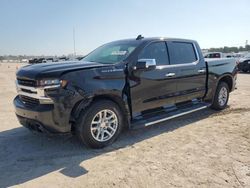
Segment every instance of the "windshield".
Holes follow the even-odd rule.
[[[106,44],[98,48],[81,60],[85,61],[96,62],[106,64],[112,64],[120,62],[126,59],[140,43],[138,42],[140,41],[133,41],[121,42],[117,41],[119,42],[114,42]]]

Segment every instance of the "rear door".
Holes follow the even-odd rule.
[[[198,98],[202,98],[205,94],[206,90],[206,67],[203,57],[201,60],[197,49],[196,44],[192,42],[169,41],[167,43],[169,52],[170,62],[170,66],[176,67],[177,74],[176,75],[177,82],[176,97],[176,103],[190,100]]]
[[[142,59],[156,59],[156,68],[152,70],[147,70],[143,71],[137,70],[133,70],[133,71],[130,77],[130,84],[131,88],[130,88],[132,108],[133,114],[136,114],[148,110],[160,107],[169,104],[174,104],[175,102],[174,94],[176,91],[175,67],[169,67],[169,60],[167,48],[165,41],[155,42],[151,43],[145,47],[139,54],[137,60]]]

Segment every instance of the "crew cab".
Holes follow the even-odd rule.
[[[124,128],[140,128],[149,126],[190,113],[210,107],[217,110],[222,110],[227,106],[229,95],[235,88],[237,73],[236,62],[232,59],[204,59],[200,47],[196,41],[183,39],[161,38],[145,38],[139,36],[135,39],[120,40],[103,45],[92,52],[80,61],[72,62],[38,64],[25,66],[16,73],[16,84],[18,94],[14,100],[15,110],[18,120],[23,126],[36,131],[62,134],[73,133],[77,135],[80,141],[93,148],[102,148],[112,143],[119,135]]]

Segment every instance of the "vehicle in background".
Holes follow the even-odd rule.
[[[238,70],[241,71],[246,72],[250,71],[250,53],[247,54],[242,58],[239,59],[238,64]]]
[[[135,39],[119,40],[99,47],[80,61],[39,64],[22,67],[16,74],[17,80],[17,95],[14,101],[16,115],[20,123],[27,128],[41,132],[62,133],[73,133],[77,135],[80,141],[93,148],[102,148],[112,143],[119,135],[123,128],[135,128],[146,127],[210,107],[217,110],[226,108],[230,93],[235,89],[237,74],[236,62],[233,58],[213,59],[204,59],[200,48],[197,42],[192,40],[164,38],[144,38],[139,36]]]
[[[29,64],[38,64],[43,63],[54,62],[54,59],[52,58],[36,58],[29,60]]]
[[[221,52],[209,52],[205,54],[204,53],[204,58],[225,58],[225,55]]]
[[[224,53],[224,57],[227,58],[236,58],[236,57],[235,53]]]
[[[35,59],[31,59],[27,62],[30,64],[35,64],[35,63],[37,60],[37,58],[33,58]]]
[[[36,64],[43,63],[45,60],[45,58],[35,58],[30,60],[29,59],[29,64]]]
[[[239,60],[240,59],[247,55],[249,52],[237,52],[239,53],[235,53],[235,58]]]
[[[36,58],[29,60],[29,64],[36,64],[43,63],[58,62],[67,61],[71,60],[71,59],[67,57],[63,57],[55,58],[51,57],[49,58]]]
[[[45,63],[54,62],[54,58],[48,58],[44,59],[43,63]]]
[[[58,60],[58,62],[63,61],[68,61],[70,59],[67,57],[59,57]]]
[[[21,63],[29,63],[29,60],[27,59],[23,59],[22,58]]]

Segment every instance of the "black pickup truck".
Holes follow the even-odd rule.
[[[20,123],[29,129],[41,132],[58,133],[75,133],[83,143],[93,148],[101,148],[113,142],[121,132],[123,128],[138,128],[153,125],[177,117],[209,107],[219,110],[226,108],[230,92],[235,89],[237,73],[236,62],[232,59],[204,59],[199,46],[197,42],[192,40],[163,38],[150,38],[136,37],[138,38],[112,42],[99,47],[81,60],[76,62],[50,63],[24,66],[16,74],[16,80],[18,96],[14,99],[15,111]]]

